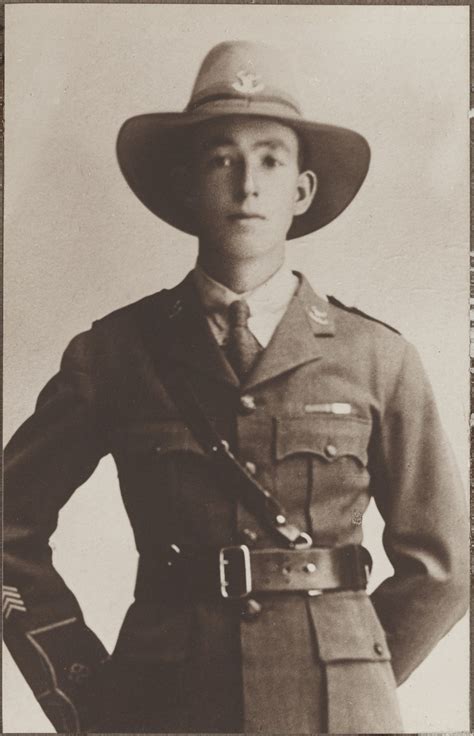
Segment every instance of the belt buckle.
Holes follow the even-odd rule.
[[[252,582],[250,552],[249,548],[245,545],[233,546],[222,547],[219,552],[219,568],[220,592],[223,598],[233,600],[245,598],[252,591]]]

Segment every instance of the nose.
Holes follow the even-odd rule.
[[[256,173],[252,163],[247,160],[243,159],[240,165],[238,175],[237,189],[238,195],[244,199],[251,196],[258,196],[259,191]]]

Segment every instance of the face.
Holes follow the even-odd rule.
[[[258,118],[231,117],[212,121],[198,128],[193,143],[191,185],[189,200],[198,223],[200,247],[224,253],[229,257],[238,260],[258,257],[274,249],[283,249],[293,218],[307,210],[313,198],[315,190],[315,175],[311,172],[301,172],[299,166],[299,143],[296,133],[290,128],[275,121]]]

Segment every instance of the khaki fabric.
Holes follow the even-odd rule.
[[[59,372],[42,391],[34,414],[17,432],[6,451],[5,496],[5,584],[20,597],[24,610],[13,610],[5,621],[6,642],[49,717],[60,731],[100,730],[120,700],[127,730],[286,732],[395,732],[401,729],[394,687],[406,679],[466,609],[468,592],[468,547],[467,518],[462,489],[426,377],[415,349],[402,337],[379,323],[320,299],[302,276],[299,288],[269,344],[241,386],[211,334],[189,277],[173,290],[158,293],[103,318],[69,344]],[[155,324],[159,349],[184,370],[209,417],[243,463],[252,463],[257,479],[282,501],[292,521],[311,534],[316,546],[359,544],[363,539],[363,515],[373,496],[385,520],[384,545],[395,572],[371,596],[347,591],[311,597],[301,594],[260,596],[261,613],[250,620],[242,618],[238,607],[220,599],[176,602],[163,590],[151,590],[152,602],[137,598],[126,616],[111,663],[123,673],[112,704],[104,698],[111,672],[106,650],[85,624],[77,600],[52,566],[48,539],[57,525],[59,510],[108,452],[116,462],[121,490],[142,560],[154,560],[166,545],[220,546],[242,542],[242,533],[254,532],[256,547],[275,546],[256,520],[219,486],[216,473],[164,389],[149,347],[140,337],[139,322],[145,318]],[[170,337],[159,337],[164,307]]]

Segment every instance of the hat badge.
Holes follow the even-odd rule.
[[[241,70],[236,75],[238,80],[231,85],[237,91],[246,95],[252,95],[262,91],[264,89],[264,85],[261,81],[261,77],[260,76],[247,71]]]

